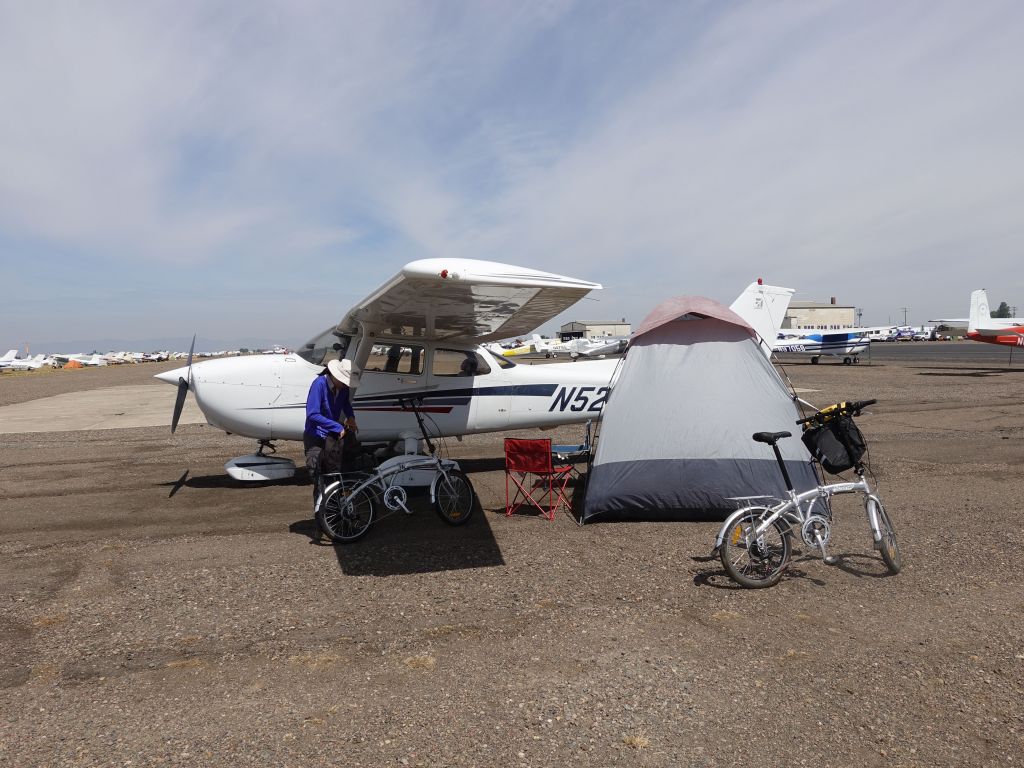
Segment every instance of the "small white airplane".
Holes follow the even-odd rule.
[[[10,364],[9,369],[21,371],[34,370],[44,367],[54,365],[54,360],[42,354],[39,354],[29,358],[16,359]]]
[[[17,357],[18,349],[10,349],[0,359],[0,369],[6,369],[11,367],[18,358]]]
[[[821,356],[833,356],[842,357],[842,362],[847,365],[859,362],[859,354],[869,347],[870,341],[865,329],[851,329],[842,331],[780,332],[773,346],[773,351],[777,353],[789,353],[811,355],[811,364],[817,364]]]
[[[85,367],[105,366],[108,364],[106,359],[102,356],[98,354],[73,354],[59,353],[51,355],[53,359],[58,362],[65,365],[70,362],[74,361]]]
[[[526,335],[601,286],[592,282],[494,262],[459,259],[427,259],[408,263],[398,274],[347,313],[342,320],[290,354],[223,358],[188,364],[155,377],[179,388],[171,428],[175,429],[188,391],[192,391],[209,425],[259,441],[259,452],[227,462],[227,473],[239,480],[283,479],[295,473],[290,459],[262,455],[271,440],[302,440],[308,388],[329,360],[348,358],[363,372],[352,400],[363,444],[390,443],[410,454],[420,450],[421,434],[410,401],[428,419],[432,438],[579,423],[595,418],[607,399],[618,360],[595,360],[582,364],[519,365],[489,348],[490,341]],[[753,284],[749,289],[763,292],[771,287]],[[755,329],[766,325],[754,318]]]
[[[585,358],[599,359],[607,356],[623,352],[628,344],[628,338],[616,337],[597,337],[571,339],[567,341],[550,345],[545,354],[554,357],[567,356],[574,360]]]

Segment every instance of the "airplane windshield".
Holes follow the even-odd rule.
[[[501,369],[508,369],[516,366],[512,361],[505,357],[497,354],[490,350],[486,350],[495,360]]]
[[[322,366],[332,359],[343,359],[352,337],[338,333],[336,328],[332,327],[303,345],[297,352],[300,357],[315,365]]]

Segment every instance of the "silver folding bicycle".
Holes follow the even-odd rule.
[[[403,408],[414,412],[424,441],[429,448],[429,455],[410,454],[392,457],[383,462],[372,472],[323,473],[318,480],[320,489],[314,507],[315,520],[321,531],[336,543],[350,543],[364,536],[372,523],[386,514],[401,511],[409,515],[413,512],[408,505],[407,487],[428,486],[435,511],[449,525],[458,526],[468,522],[477,503],[476,495],[469,479],[454,460],[441,458],[428,434],[417,403],[413,401],[402,401]],[[376,511],[383,507],[382,514]]]
[[[832,529],[830,498],[837,494],[862,493],[865,512],[875,547],[891,574],[900,573],[902,563],[895,530],[883,504],[867,478],[864,465],[859,456],[853,465],[858,481],[827,484],[799,493],[795,491],[777,444],[780,439],[793,437],[789,431],[777,432],[760,432],[753,435],[754,440],[771,446],[787,487],[787,496],[773,505],[752,505],[741,508],[728,517],[718,533],[713,554],[717,553],[727,573],[736,583],[748,588],[770,587],[778,582],[789,562],[792,551],[791,539],[798,534],[805,545],[819,549],[826,564],[837,560],[826,552]],[[862,409],[878,401],[870,400],[838,403],[818,411],[810,417],[797,421],[797,425],[828,426],[833,420],[859,416]]]

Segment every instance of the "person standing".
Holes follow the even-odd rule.
[[[355,434],[358,430],[351,401],[351,389],[359,385],[359,372],[349,359],[329,361],[324,371],[314,379],[307,395],[305,428],[303,438],[306,462],[313,484],[314,502],[316,498],[319,474],[324,468],[325,454],[338,457],[338,466],[327,469],[340,471],[341,441],[348,429]]]

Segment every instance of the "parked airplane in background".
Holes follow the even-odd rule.
[[[91,367],[96,366],[105,366],[108,364],[106,359],[102,356],[98,354],[86,355],[88,354],[53,354],[52,357],[56,361],[65,365],[73,360],[83,366]]]
[[[582,358],[602,358],[608,355],[622,353],[628,344],[628,338],[607,336],[596,336],[588,338],[575,338],[549,346],[545,353],[551,357],[566,356],[574,360]]]
[[[5,369],[11,367],[17,358],[18,349],[10,349],[0,359],[0,369]]]
[[[499,354],[509,357],[513,357],[528,354],[543,354],[548,357],[551,357],[550,351],[561,343],[558,339],[545,338],[538,334],[533,334],[528,341],[517,340],[509,346],[502,348]]]
[[[812,364],[817,364],[821,356],[833,356],[842,357],[843,364],[859,363],[859,354],[869,347],[870,339],[861,331],[844,331],[822,332],[815,331],[807,333],[782,331],[773,345],[773,351],[777,353],[790,353],[810,355]]]
[[[363,373],[352,401],[363,443],[390,443],[412,454],[420,448],[420,432],[410,404],[428,417],[431,433],[439,437],[586,422],[601,412],[618,360],[596,360],[581,364],[518,365],[484,346],[498,339],[522,336],[553,318],[601,285],[583,280],[492,262],[458,259],[428,259],[409,263],[393,278],[347,313],[338,324],[329,328],[292,354],[227,358],[198,362],[156,376],[179,387],[171,428],[175,430],[187,393],[191,390],[208,423],[228,432],[254,438],[260,443],[260,452],[228,462],[225,470],[237,479],[269,479],[287,477],[295,471],[291,460],[263,455],[263,447],[276,439],[301,440],[305,421],[305,402],[311,382],[331,359],[350,359]],[[765,327],[758,318],[750,319],[752,327]]]
[[[20,371],[35,370],[47,366],[53,366],[56,361],[42,354],[39,354],[33,357],[17,359],[11,362],[9,369]]]
[[[972,340],[988,343],[1010,346],[1024,346],[1024,318],[993,318],[992,319],[986,289],[972,291],[971,298],[970,319],[968,324],[967,337]]]

